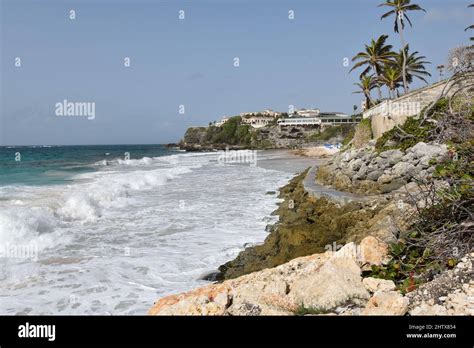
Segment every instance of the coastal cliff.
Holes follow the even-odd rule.
[[[260,128],[254,128],[247,124],[242,124],[240,116],[236,116],[229,119],[226,123],[221,126],[210,125],[207,127],[191,127],[187,129],[183,138],[179,144],[180,148],[189,151],[207,151],[218,150],[227,148],[234,149],[292,149],[313,146],[317,146],[327,142],[332,143],[341,143],[354,127],[353,125],[332,126],[322,130],[318,127],[314,128],[308,128],[292,126],[285,127],[281,127],[274,123],[268,125]]]
[[[298,315],[321,314],[352,315],[474,315],[474,281],[472,263],[474,257],[473,218],[474,128],[472,107],[460,114],[453,114],[446,99],[440,99],[417,118],[408,118],[404,124],[386,133],[377,140],[370,140],[370,132],[360,130],[367,124],[361,123],[346,147],[314,171],[307,171],[297,176],[280,190],[281,203],[275,212],[279,217],[278,223],[267,227],[269,234],[262,244],[246,248],[234,259],[219,267],[218,283],[182,294],[168,296],[156,302],[149,313],[159,315],[181,314],[188,315]],[[351,199],[335,199],[331,192]],[[308,181],[315,185],[311,190],[307,187]]]
[[[442,278],[429,282],[415,291],[405,295],[397,289],[394,281],[371,277],[363,277],[364,268],[386,264],[390,259],[388,245],[373,237],[365,237],[360,244],[349,243],[336,252],[330,251],[294,259],[280,266],[267,269],[177,295],[172,295],[159,300],[149,311],[149,315],[326,315],[432,315],[474,315],[474,304],[471,299],[474,294],[474,282],[472,278],[472,262],[474,254],[464,257],[454,269],[444,274]]]

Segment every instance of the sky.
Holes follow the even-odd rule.
[[[357,90],[358,72],[349,73],[352,63],[344,65],[373,38],[386,33],[395,50],[400,48],[399,35],[393,32],[393,19],[379,19],[386,9],[377,7],[381,0],[76,0],[0,0],[0,145],[147,144],[178,142],[188,126],[205,126],[211,121],[243,112],[270,109],[286,112],[291,104],[296,108],[318,107],[323,111],[338,111],[351,114],[354,104],[360,106],[362,95],[352,93]],[[414,27],[406,26],[405,37],[412,50],[418,51],[433,63],[427,66],[432,75],[429,81],[434,83],[439,77],[435,66],[446,63],[448,49],[468,43],[469,34],[463,30],[474,22],[474,10],[466,8],[471,0],[415,0],[428,11],[409,14]],[[66,100],[73,103],[85,102],[94,103],[95,117],[66,117],[57,115],[57,104]],[[414,82],[411,88],[423,87],[423,82]],[[295,18],[289,19],[289,11],[293,11]],[[131,66],[124,65],[127,56]],[[239,66],[235,66],[235,58],[239,58]],[[72,9],[76,19],[70,19]]]

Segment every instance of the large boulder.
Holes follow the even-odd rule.
[[[390,280],[374,278],[372,277],[368,277],[363,279],[363,284],[368,291],[372,293],[374,293],[378,291],[391,291],[395,290],[396,287],[394,282]]]
[[[333,308],[348,301],[368,299],[369,295],[362,283],[361,271],[354,259],[346,257],[340,257],[336,256],[324,264],[321,268],[321,270],[310,277],[302,278],[295,281],[291,287],[290,295],[294,302],[302,305],[307,308],[316,308],[326,310]]]
[[[423,142],[420,142],[415,145],[407,150],[408,153],[412,153],[413,154],[415,158],[422,158],[426,157],[431,158],[442,156],[446,153],[448,147],[444,144],[427,144]]]
[[[395,291],[378,291],[371,297],[361,314],[364,315],[404,315],[408,310],[408,306],[409,302],[408,298],[402,296],[399,292]]]
[[[389,248],[387,244],[381,240],[372,236],[368,236],[363,239],[360,244],[360,258],[363,265],[379,265],[386,264],[390,259],[389,252]]]
[[[397,149],[393,149],[395,150],[388,150],[380,153],[379,156],[382,158],[389,159],[392,165],[398,162],[404,155],[404,154],[401,150]]]
[[[297,258],[279,266],[252,273],[217,284],[210,285],[181,294],[167,296],[157,301],[149,313],[153,315],[291,315],[296,313],[300,307],[324,311],[336,311],[337,307],[349,304],[363,308],[371,295],[362,282],[361,271],[361,265],[379,264],[385,260],[387,248],[381,240],[371,237],[367,237],[362,240],[361,245],[349,243],[337,251],[328,251],[324,253]]]
[[[416,168],[414,167],[416,166],[411,163],[407,162],[399,162],[393,166],[390,172],[393,178],[394,177],[395,178],[405,176],[409,176],[407,177],[413,176],[416,172]]]

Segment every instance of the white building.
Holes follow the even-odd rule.
[[[296,112],[293,114],[296,115],[300,117],[317,117],[320,113],[320,109],[316,108],[312,109],[303,109],[305,108],[294,111]]]
[[[252,116],[248,117],[242,117],[241,123],[250,125],[254,128],[259,128],[267,126],[271,122],[274,120],[274,117],[268,116]]]
[[[319,113],[317,117],[291,117],[278,120],[278,125],[283,126],[315,126],[313,125],[327,126],[341,124],[352,124],[359,123],[362,117],[351,117],[346,114],[342,113],[334,112],[328,112],[326,113]]]
[[[224,124],[229,120],[229,118],[224,116],[221,120],[217,121],[214,122],[214,125],[218,127],[220,127]]]
[[[260,116],[277,117],[281,115],[282,114],[281,112],[277,112],[270,109],[265,109],[264,111],[248,112],[240,113],[240,116],[243,117]]]
[[[259,128],[264,127],[268,125],[278,117],[282,116],[282,113],[274,111],[270,109],[267,109],[263,111],[251,112],[240,113],[242,123],[250,125],[255,128]]]
[[[290,117],[292,118],[287,118],[278,120],[278,122],[277,122],[279,126],[303,126],[310,125],[312,126],[317,125],[321,125],[321,119],[314,117]]]

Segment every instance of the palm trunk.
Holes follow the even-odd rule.
[[[368,109],[373,105],[372,98],[371,99],[370,91],[365,91],[367,92],[364,92],[366,99],[366,109]]]
[[[406,78],[406,61],[405,44],[403,35],[403,31],[402,24],[399,16],[398,15],[397,20],[399,22],[399,26],[400,30],[399,30],[402,47],[402,56],[403,60],[402,69],[402,74],[403,82],[404,92],[407,93],[408,89]]]
[[[382,98],[382,94],[380,85],[377,81],[377,87],[379,99],[380,101]],[[376,76],[377,74],[377,79],[380,75],[378,71],[377,67],[374,63],[373,67],[373,71],[374,69]]]
[[[375,105],[374,104],[373,99],[371,97],[371,92],[369,91],[367,96],[368,98],[369,106]]]

